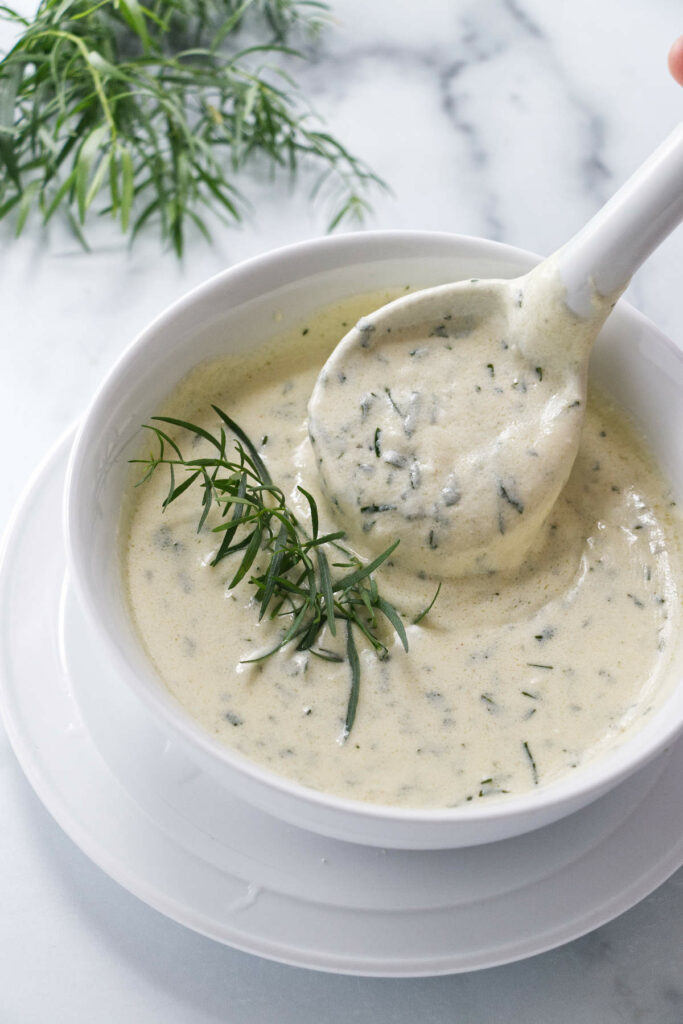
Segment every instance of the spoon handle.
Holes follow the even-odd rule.
[[[567,290],[566,300],[571,309],[581,317],[588,317],[591,312],[591,296],[594,291],[606,296],[622,291],[641,264],[683,218],[683,121],[661,145],[598,212],[556,255],[561,276]]]

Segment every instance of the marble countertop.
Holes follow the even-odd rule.
[[[576,0],[571,4],[524,0],[424,0],[419,4],[399,4],[392,0],[334,0],[335,24],[319,44],[314,62],[298,74],[329,126],[391,183],[392,194],[378,197],[368,227],[443,230],[485,236],[548,254],[582,224],[681,118],[683,94],[665,70],[668,47],[683,30],[680,0],[658,0],[640,5],[611,0]],[[0,732],[0,768],[2,912],[0,918],[0,1018],[8,1024],[85,1021],[245,1022],[451,1021],[550,1024],[584,1021],[680,1024],[683,1014],[683,872],[678,873],[639,905],[589,936],[523,963],[450,978],[397,981],[333,977],[279,966],[221,947],[170,922],[126,893],[88,861],[52,821],[30,789]],[[9,442],[4,445],[0,524],[4,522],[32,468],[59,434],[80,415],[98,382],[127,342],[158,312],[197,282],[246,257],[323,232],[328,211],[282,181],[246,182],[254,210],[239,231],[216,226],[214,246],[191,238],[182,263],[147,236],[131,252],[107,223],[97,227],[89,255],[56,227],[48,237],[35,226],[17,241],[0,225],[0,429]],[[683,346],[683,230],[677,230],[638,273],[628,293],[633,303]]]

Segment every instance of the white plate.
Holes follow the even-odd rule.
[[[81,849],[118,882],[169,917],[228,945],[287,963],[338,972],[388,976],[434,975],[483,968],[533,955],[571,940],[622,913],[660,884],[683,863],[683,743],[591,806],[558,823],[515,839],[464,850],[431,852],[387,851],[330,840],[293,828],[242,803],[186,760],[116,677],[87,632],[66,579],[60,516],[63,477],[71,436],[64,437],[34,477],[9,527],[0,573],[0,696],[4,722],[20,763],[46,807]]]

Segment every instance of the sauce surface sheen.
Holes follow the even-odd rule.
[[[574,470],[549,517],[542,539],[518,570],[444,581],[437,603],[420,625],[408,625],[409,654],[388,631],[389,659],[380,662],[372,650],[359,644],[362,670],[360,699],[355,724],[346,742],[341,743],[350,683],[348,664],[327,662],[289,647],[262,661],[246,665],[241,661],[275,645],[283,627],[277,620],[259,622],[252,589],[245,581],[230,592],[231,560],[210,567],[220,537],[206,528],[197,535],[198,498],[191,490],[160,514],[169,481],[163,473],[131,492],[124,528],[123,569],[133,620],[161,679],[189,713],[214,735],[249,758],[310,787],[358,800],[412,807],[450,806],[522,791],[554,780],[595,758],[643,721],[667,693],[668,668],[679,627],[679,564],[677,527],[670,492],[632,428],[607,401],[591,395]],[[358,297],[321,312],[252,354],[200,366],[183,381],[160,412],[216,429],[211,403],[219,405],[248,433],[297,516],[306,521],[307,505],[295,489],[300,484],[312,492],[325,511],[308,434],[306,408],[316,377],[334,345],[355,321],[392,298],[393,294]],[[425,574],[402,568],[398,557],[376,573],[380,588],[410,623],[432,599],[436,581]],[[344,655],[344,639],[324,631],[320,645]]]

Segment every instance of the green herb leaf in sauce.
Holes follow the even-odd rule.
[[[527,759],[529,763],[533,779],[534,785],[538,785],[539,779],[537,766],[527,741],[523,741],[523,746]]]

